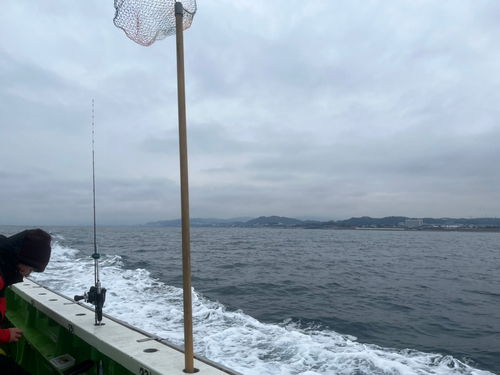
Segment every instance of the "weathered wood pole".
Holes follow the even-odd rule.
[[[187,143],[186,118],[185,91],[184,64],[183,31],[183,5],[179,2],[175,2],[176,31],[177,69],[178,93],[179,138],[180,162],[181,202],[182,236],[183,281],[184,321],[185,363],[184,373],[193,373],[197,371],[194,368],[193,335],[192,310],[191,279],[190,235],[189,195],[188,172]]]

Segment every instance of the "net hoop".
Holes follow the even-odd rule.
[[[188,29],[191,25],[197,9],[196,0],[114,0],[115,14],[113,21],[115,26],[123,30],[128,38],[143,46],[151,46],[155,41],[164,39],[169,36],[175,35],[176,31],[175,8],[175,3],[180,2],[183,7],[183,30]]]

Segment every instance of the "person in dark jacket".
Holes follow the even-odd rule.
[[[4,319],[6,312],[5,290],[7,286],[23,281],[23,277],[27,277],[33,272],[43,272],[49,262],[51,253],[51,236],[46,232],[40,229],[34,229],[21,232],[9,237],[0,235],[0,322]],[[23,375],[30,374],[19,366],[11,359],[0,354],[0,367],[2,375],[6,370],[10,374],[16,374]],[[0,329],[0,345],[8,343],[17,343],[23,335],[23,330],[16,328],[10,328],[6,329]]]

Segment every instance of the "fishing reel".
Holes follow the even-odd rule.
[[[89,291],[82,296],[74,296],[74,301],[79,301],[83,299],[85,303],[86,302],[91,304],[95,306],[96,318],[96,326],[98,321],[101,326],[102,314],[102,308],[104,304],[105,300],[106,290],[105,288],[100,288],[100,292],[95,286],[91,286]]]

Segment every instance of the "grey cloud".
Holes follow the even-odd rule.
[[[268,5],[265,12],[254,2],[207,2],[200,7],[191,27],[185,34],[188,133],[193,216],[222,217],[270,215],[344,217],[364,215],[376,216],[397,214],[415,216],[498,215],[499,156],[499,76],[500,25],[496,21],[500,6],[493,0],[472,3],[376,1],[310,2],[281,0]],[[8,224],[31,220],[52,223],[87,222],[90,187],[90,100],[95,99],[97,175],[100,216],[103,223],[138,223],[179,217],[177,108],[175,41],[170,38],[146,48],[134,44],[112,25],[113,4],[93,0],[86,4],[38,3],[32,6],[10,2],[0,4],[0,33],[7,35],[0,49],[0,103],[3,146],[0,150],[2,180],[0,186]],[[19,29],[17,20],[22,15],[31,28]]]

